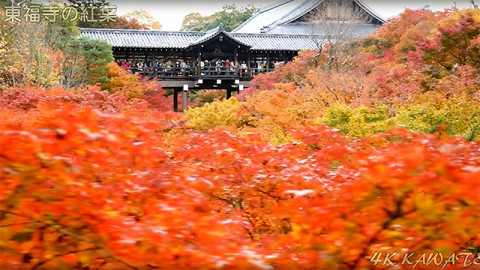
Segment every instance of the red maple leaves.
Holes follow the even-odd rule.
[[[433,135],[417,135],[401,130],[360,140],[353,140],[323,126],[290,132],[295,142],[275,148],[254,135],[245,137],[221,129],[199,134],[170,126],[175,120],[168,115],[110,114],[74,106],[65,106],[56,112],[42,108],[35,114],[14,125],[7,120],[2,122],[1,151],[2,168],[1,217],[3,267],[19,265],[32,268],[85,267],[93,268],[103,266],[112,269],[145,269],[157,267],[162,269],[233,268],[356,268],[369,266],[368,257],[377,250],[420,252],[429,251],[453,252],[479,233],[479,144],[448,137],[440,139]]]

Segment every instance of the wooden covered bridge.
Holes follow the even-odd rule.
[[[277,66],[292,60],[300,50],[311,49],[318,49],[326,33],[319,31],[311,32],[317,22],[309,20],[312,13],[327,12],[333,1],[311,0],[284,0],[258,10],[252,17],[232,32],[226,32],[222,25],[207,32],[164,31],[105,29],[81,29],[81,36],[103,40],[112,45],[114,57],[119,65],[132,72],[158,79],[165,88],[174,89],[174,110],[178,111],[178,94],[182,92],[183,110],[187,109],[187,97],[189,89],[226,89],[228,99],[233,91],[240,91],[249,86],[254,75],[271,71]],[[359,0],[350,0],[352,4],[349,9],[359,10],[369,16],[369,23],[348,22],[356,27],[356,33],[363,35],[379,27],[384,21]]]
[[[164,88],[174,88],[174,109],[178,110],[178,93],[182,91],[185,96],[189,89],[226,89],[228,99],[233,91],[241,91],[244,87],[248,87],[253,76],[259,73],[272,71],[276,65],[290,61],[300,50],[316,48],[316,43],[312,36],[304,35],[261,34],[227,33],[221,26],[207,32],[180,32],[137,30],[95,29],[81,29],[82,36],[104,40],[112,45],[114,57],[118,64],[132,72],[159,79]],[[182,108],[186,109],[186,97]]]

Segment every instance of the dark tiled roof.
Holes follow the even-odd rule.
[[[202,32],[190,32],[168,31],[137,30],[109,29],[103,29],[81,28],[81,36],[96,39],[104,40],[114,47],[146,48],[184,48],[188,46],[206,34]]]
[[[284,50],[297,51],[307,49],[313,49],[318,48],[311,35],[279,34],[254,34],[230,33],[219,30],[210,31],[206,33],[202,32],[186,32],[178,31],[174,32],[168,31],[136,30],[106,29],[97,29],[85,28],[81,30],[81,36],[96,39],[104,40],[114,47],[143,48],[170,48],[187,49],[192,46],[200,44],[209,40],[222,33],[234,40],[238,43],[244,45],[252,50]]]

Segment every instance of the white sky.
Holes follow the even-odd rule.
[[[130,11],[141,9],[147,10],[151,14],[163,25],[162,30],[176,31],[180,29],[184,16],[192,12],[198,12],[204,16],[209,15],[220,10],[226,4],[235,4],[238,6],[244,6],[249,4],[253,4],[257,7],[261,7],[271,3],[277,2],[279,0],[261,0],[257,1],[251,0],[238,0],[234,1],[230,0],[161,0],[139,0],[135,1],[119,0],[109,0],[111,4],[117,6],[117,14],[122,15]],[[416,9],[429,5],[431,9],[435,11],[450,8],[456,3],[459,8],[470,7],[470,0],[464,0],[451,1],[447,0],[411,0],[395,1],[365,0],[363,1],[379,14],[386,18],[395,16],[402,12],[405,8]]]

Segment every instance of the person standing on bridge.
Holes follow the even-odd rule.
[[[225,62],[225,69],[227,74],[229,74],[230,68],[231,66],[231,62],[227,59]]]
[[[216,75],[220,75],[221,65],[221,60],[219,59],[216,60],[216,66],[215,64],[216,70],[215,68],[216,72]]]
[[[231,74],[235,75],[236,73],[237,67],[235,62],[232,62],[231,65],[230,70]]]
[[[241,67],[241,76],[246,76],[247,72],[247,66],[245,62],[243,61],[242,60]]]
[[[211,65],[209,60],[205,60],[205,74],[208,76],[210,73],[210,69]]]
[[[204,71],[205,69],[205,63],[202,59],[202,61],[200,61],[200,68],[199,66],[200,70],[200,74],[202,75],[205,75]]]
[[[181,70],[180,75],[181,76],[186,76],[186,74],[188,66],[184,60],[182,60],[180,64],[180,69],[181,67],[180,72]]]

